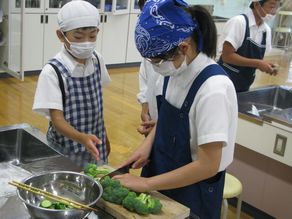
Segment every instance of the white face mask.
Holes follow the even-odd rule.
[[[274,18],[276,16],[271,14],[267,14],[263,17],[261,17],[264,22],[268,22]]]
[[[186,70],[188,66],[186,62],[186,57],[185,57],[184,61],[178,69],[176,69],[172,61],[166,61],[162,63],[159,65],[152,64],[154,71],[162,75],[163,76],[171,76],[178,75],[182,72]]]
[[[95,49],[96,45],[96,41],[94,42],[70,42],[64,34],[64,36],[65,38],[70,45],[70,49],[66,47],[66,43],[65,46],[66,48],[71,55],[79,59],[86,59],[91,57]]]

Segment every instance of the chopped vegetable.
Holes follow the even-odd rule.
[[[129,190],[122,186],[118,180],[114,180],[110,179],[107,175],[101,183],[104,189],[102,196],[103,199],[110,202],[118,204],[122,204],[123,199],[128,195],[129,191]]]
[[[96,164],[88,163],[84,169],[84,173],[87,175],[92,177],[93,178],[98,179],[104,175],[105,175],[111,172],[109,169],[101,168],[97,167],[97,165]]]
[[[53,202],[47,199],[45,199],[41,201],[40,206],[41,207],[51,209],[66,210],[64,209],[72,208],[72,207],[67,205],[60,202]]]
[[[156,214],[160,213],[162,206],[162,205],[159,200],[154,198],[150,195],[148,195],[144,193],[140,193],[139,196],[134,192],[129,190],[122,186],[118,180],[114,180],[107,176],[101,181],[101,183],[104,191],[103,192],[102,198],[107,201],[118,204],[122,204],[122,206],[130,211],[135,212],[142,215],[155,214]]]
[[[46,208],[50,208],[52,206],[52,202],[46,199],[44,199],[40,204],[40,206]]]

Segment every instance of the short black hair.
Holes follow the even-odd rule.
[[[268,0],[260,0],[257,2],[259,2],[261,6]],[[254,2],[251,2],[250,6],[249,6],[252,10],[254,7]]]

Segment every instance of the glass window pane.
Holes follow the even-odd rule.
[[[40,0],[26,0],[25,3],[25,7],[28,8],[40,8]]]

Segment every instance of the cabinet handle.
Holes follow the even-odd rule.
[[[45,19],[45,23],[48,23],[48,15],[46,15]]]
[[[40,19],[40,23],[43,23],[43,16],[45,15],[41,15]]]
[[[103,15],[101,15],[100,19],[100,23],[103,23]]]
[[[105,18],[104,23],[108,22],[107,21],[107,15],[105,15]]]

